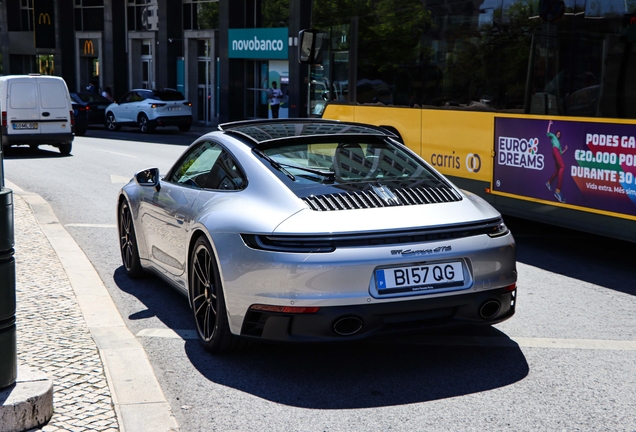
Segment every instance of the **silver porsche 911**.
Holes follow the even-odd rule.
[[[120,192],[117,204],[122,261],[129,276],[138,277],[147,271],[157,274],[188,296],[201,342],[211,352],[229,351],[252,339],[276,341],[319,341],[352,340],[383,333],[458,324],[495,324],[514,315],[517,277],[514,239],[498,212],[479,197],[458,189],[387,130],[369,125],[312,119],[230,122],[196,140],[163,177],[155,167],[141,171]]]

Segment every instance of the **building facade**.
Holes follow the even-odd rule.
[[[7,0],[0,3],[0,75],[37,73],[64,77],[71,92],[82,92],[92,82],[100,91],[109,87],[116,99],[133,88],[173,88],[179,90],[192,102],[195,121],[202,124],[271,116],[266,90],[274,80],[285,93],[280,116],[302,116],[306,112],[307,86],[301,75],[307,68],[298,64],[296,56],[297,33],[310,22],[310,0],[72,0]],[[235,47],[254,46],[255,39],[260,42],[263,37],[275,37],[274,50],[232,50],[232,41]]]

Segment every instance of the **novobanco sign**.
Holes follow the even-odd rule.
[[[248,29],[228,29],[229,49],[229,58],[244,59],[288,59],[288,28],[250,28]]]

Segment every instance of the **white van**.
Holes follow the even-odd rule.
[[[74,114],[68,89],[64,80],[60,77],[32,74],[30,75],[12,75],[0,77],[1,142],[4,149],[13,145],[29,145],[34,148],[41,144],[48,144],[59,148],[60,154],[70,154],[74,135]]]

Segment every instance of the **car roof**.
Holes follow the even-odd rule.
[[[279,140],[286,140],[292,138],[304,138],[331,135],[391,137],[396,138],[398,137],[388,130],[380,127],[366,124],[322,119],[300,118],[298,119],[265,119],[241,121],[220,124],[218,128],[226,134],[238,135],[249,140],[257,145]]]

